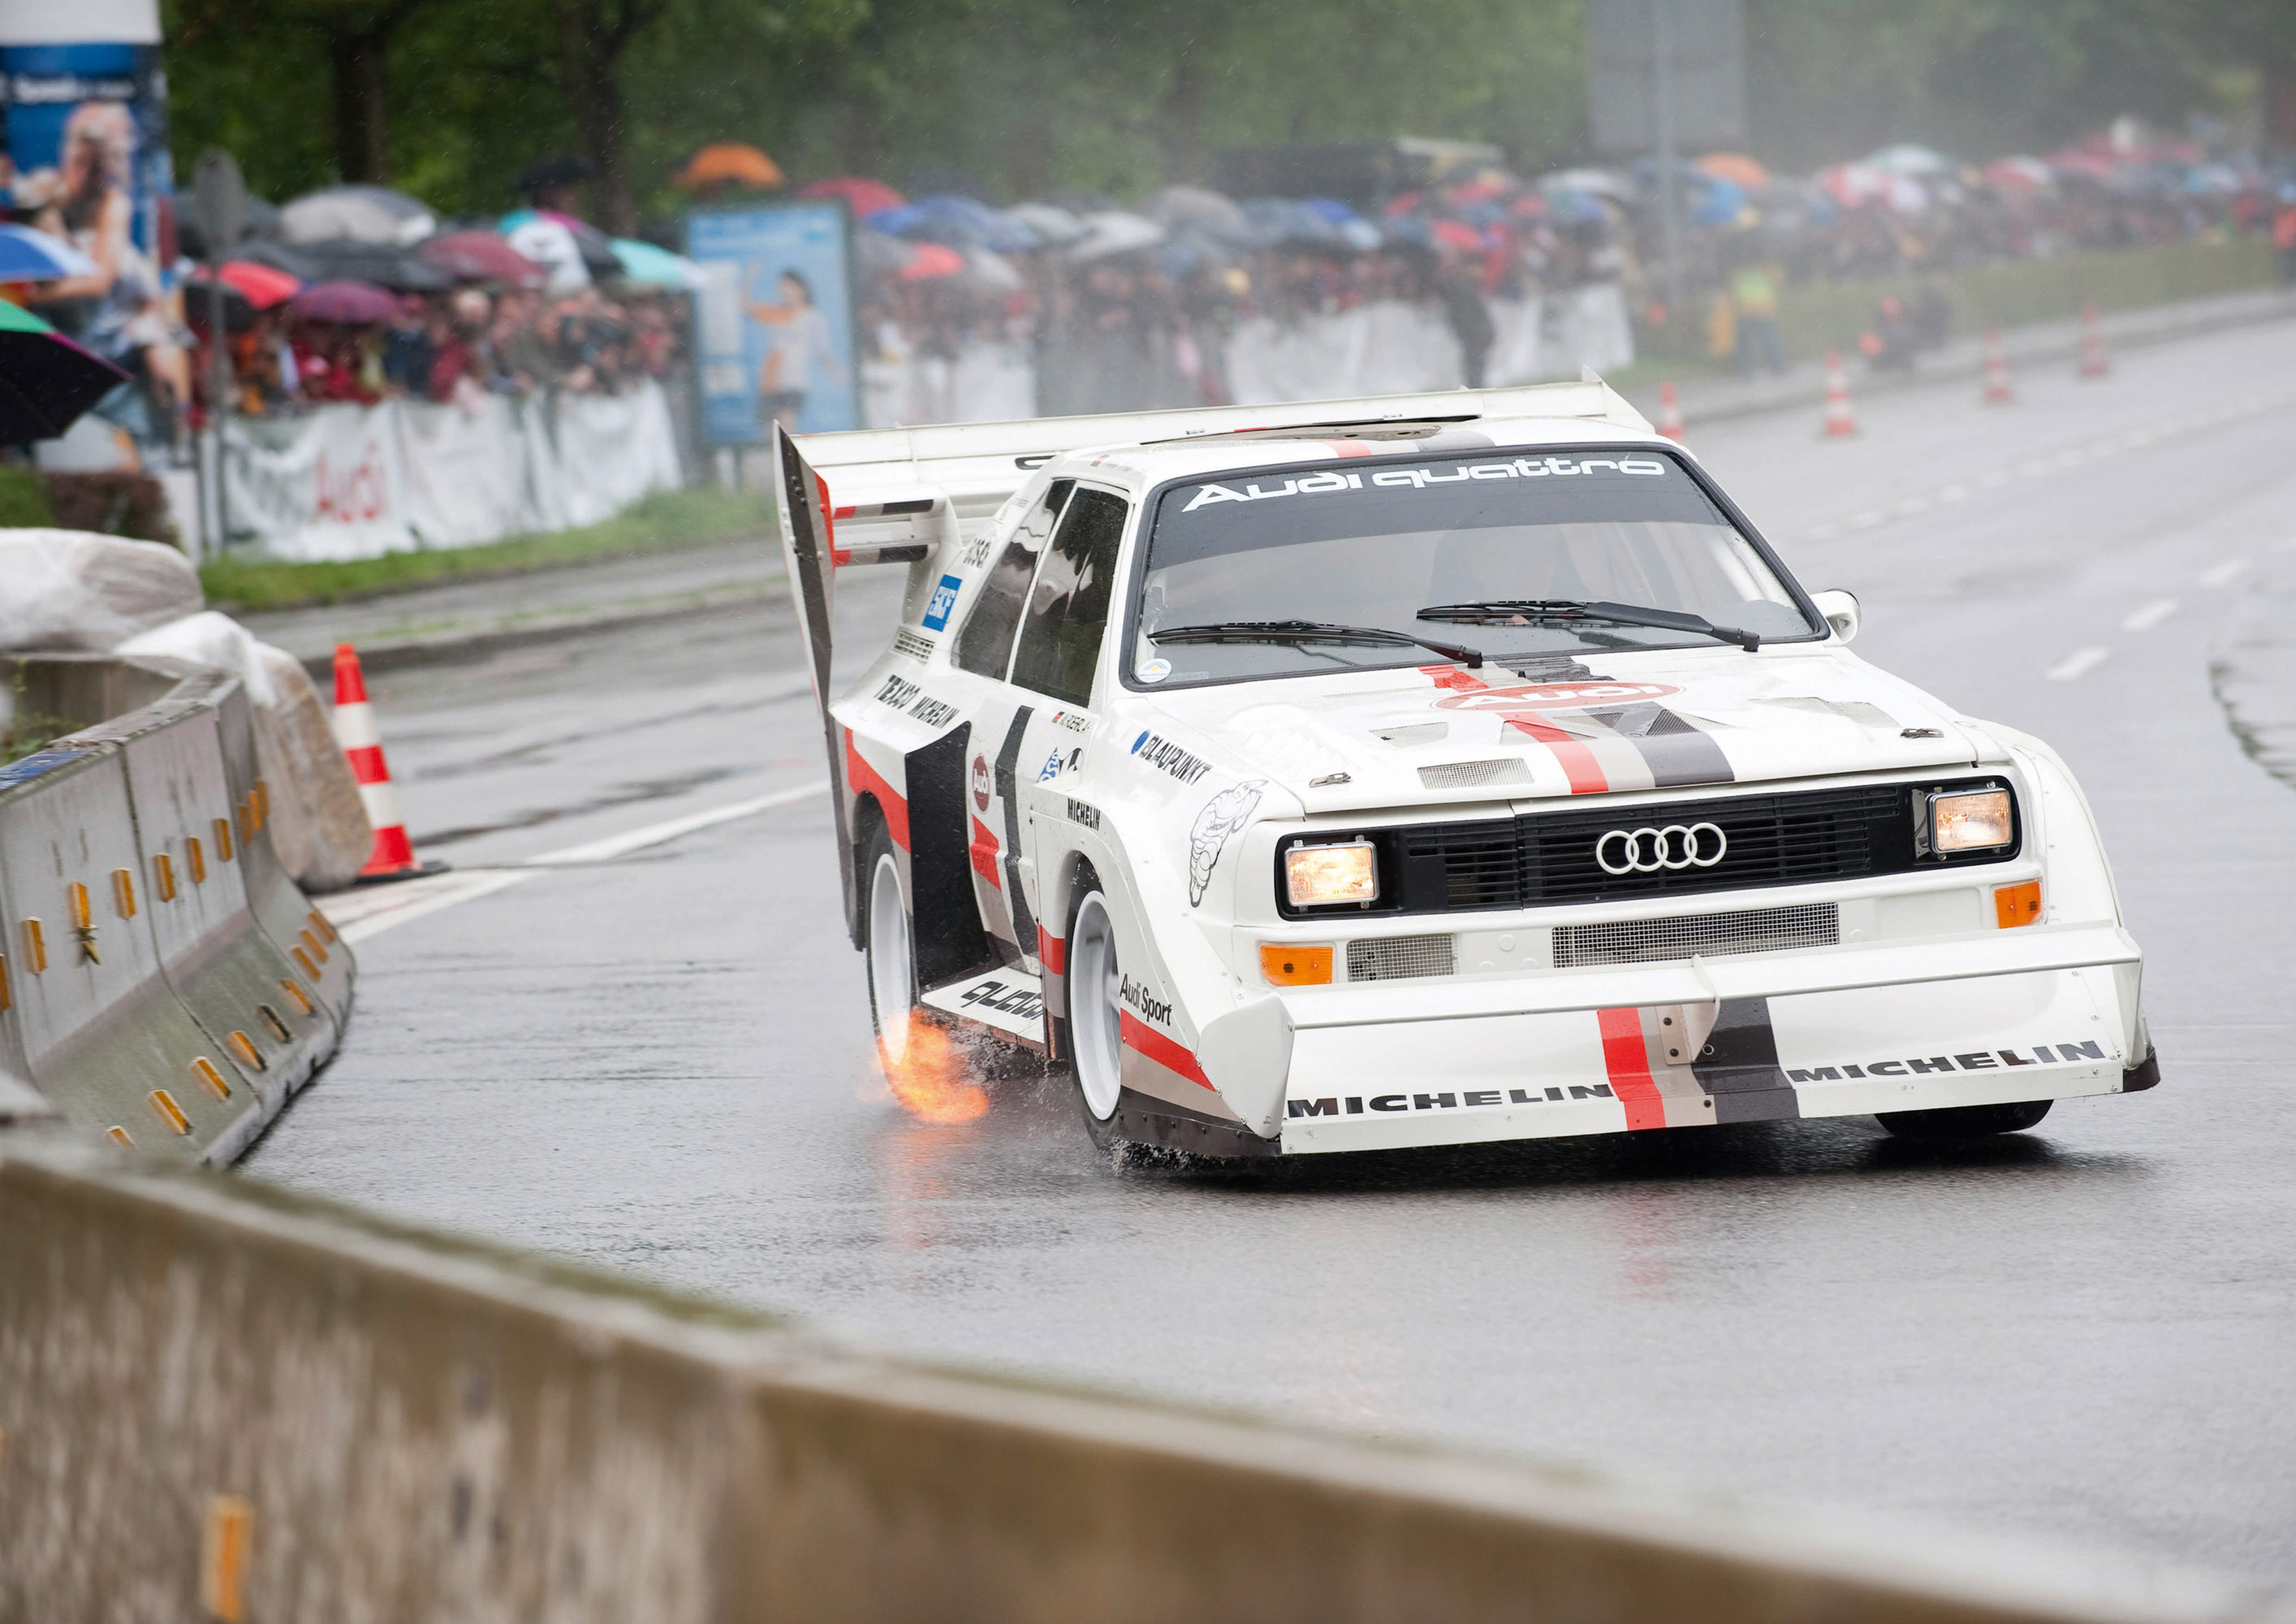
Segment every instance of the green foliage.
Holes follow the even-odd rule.
[[[518,574],[556,565],[664,552],[763,533],[773,521],[772,509],[753,495],[711,489],[659,493],[601,525],[570,531],[521,537],[485,545],[390,554],[376,558],[335,562],[299,563],[226,555],[201,565],[201,584],[209,603],[245,611],[339,603],[413,589],[450,579]]]
[[[1219,149],[1273,143],[1379,140],[1400,134],[1495,141],[1527,170],[1584,155],[1583,0],[164,0],[178,166],[211,144],[234,149],[258,193],[281,199],[334,178],[335,40],[388,24],[381,78],[390,178],[454,216],[511,206],[510,177],[537,157],[581,150],[562,18],[641,18],[615,65],[622,141],[640,204],[658,217],[681,206],[668,179],[693,148],[711,140],[748,140],[773,153],[794,177],[863,172],[903,184],[962,178],[1009,198],[1067,185],[1133,195],[1172,180],[1200,179]],[[2228,64],[2281,71],[2296,60],[2296,8],[2281,0],[1748,0],[1751,150],[1774,164],[1801,168],[1908,138],[1969,155],[2046,148],[2126,111],[2171,121],[2210,102]]]
[[[0,529],[48,528],[55,523],[44,482],[37,471],[29,467],[0,466]]]

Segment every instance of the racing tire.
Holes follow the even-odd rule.
[[[1096,1146],[1111,1150],[1125,1141],[1116,1126],[1122,1095],[1121,1069],[1120,976],[1112,918],[1096,879],[1088,875],[1070,915],[1065,975],[1067,1054],[1086,1126]]]
[[[875,827],[865,849],[862,873],[865,949],[872,1020],[881,1062],[890,1074],[906,1057],[917,1002],[914,941],[909,911],[890,835],[882,823]]]
[[[1981,1137],[2021,1131],[2037,1126],[2049,1112],[2053,1101],[2040,1101],[1877,1113],[1877,1120],[1889,1133],[1900,1137],[1932,1140]]]

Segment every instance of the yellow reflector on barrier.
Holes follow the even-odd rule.
[[[23,922],[28,962],[35,974],[44,973],[47,965],[41,920],[35,918],[28,918]]]
[[[12,994],[5,956],[0,954],[0,1012],[4,1012],[12,1006]]]
[[[187,837],[186,843],[187,864],[193,884],[203,884],[206,877],[206,868],[203,848],[199,837]]]
[[[116,909],[122,919],[133,919],[137,910],[133,874],[129,869],[123,868],[113,871],[112,876]]]
[[[314,1013],[315,1006],[309,997],[299,984],[291,980],[282,980],[282,988],[299,1008],[301,1013],[307,1017]]]
[[[233,860],[234,852],[231,821],[226,817],[213,820],[212,828],[219,861],[227,863]]]
[[[72,881],[68,887],[69,904],[74,926],[77,930],[85,931],[93,928],[89,899],[85,884]]]
[[[267,1005],[259,1005],[258,1010],[258,1015],[276,1039],[283,1044],[292,1043],[292,1034],[276,1011]]]
[[[229,1084],[216,1065],[207,1056],[194,1058],[192,1063],[192,1069],[200,1080],[217,1100],[227,1100],[231,1094]]]
[[[329,956],[325,948],[309,929],[299,932],[299,939],[309,950],[321,964],[328,963]]]
[[[115,1125],[106,1128],[107,1136],[124,1148],[134,1149],[134,1143],[125,1128]]]
[[[321,973],[300,945],[291,947],[291,954],[306,975],[316,981],[321,979]]]
[[[228,1036],[231,1046],[243,1062],[259,1070],[266,1069],[266,1064],[259,1050],[243,1030],[234,1030]]]
[[[191,1125],[187,1115],[168,1090],[160,1088],[152,1091],[148,1097],[156,1111],[176,1136],[188,1136],[191,1131]]]
[[[202,1546],[201,1587],[202,1606],[208,1614],[223,1624],[246,1624],[245,1588],[251,1548],[252,1509],[249,1502],[241,1497],[219,1494],[209,1497]]]
[[[172,902],[176,898],[176,890],[173,862],[169,854],[160,853],[153,857],[154,888],[162,902]]]
[[[267,823],[268,811],[267,803],[267,787],[265,780],[258,776],[252,792],[252,801],[255,812],[256,826],[258,831]]]
[[[314,928],[325,943],[333,944],[339,940],[338,932],[323,911],[314,908],[308,915]]]

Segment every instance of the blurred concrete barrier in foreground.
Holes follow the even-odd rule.
[[[268,787],[258,772],[249,700],[235,677],[159,658],[25,653],[0,659],[18,736],[62,735],[0,769],[0,1120],[55,1114],[86,1133],[170,1159],[228,1163],[335,1049],[350,999],[352,957],[279,865],[269,835]]]
[[[1868,1527],[1431,1448],[1398,1448],[939,1368],[832,1344],[786,1324],[401,1229],[234,1177],[158,1168],[57,1136],[23,1129],[0,1142],[0,1617],[11,1620],[538,1620],[704,1624],[737,1620],[1569,1620],[1573,1624],[2258,1619],[2276,1616],[2271,1598],[2205,1578],[2147,1576],[1949,1537],[1877,1538]]]

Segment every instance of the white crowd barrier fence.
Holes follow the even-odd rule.
[[[1461,345],[1439,305],[1383,299],[1348,310],[1283,320],[1261,316],[1241,322],[1225,343],[1226,381],[1235,404],[1254,404],[1381,396],[1461,388],[1468,382]],[[1037,363],[1025,343],[977,336],[964,339],[953,357],[882,349],[862,367],[863,408],[869,428],[1018,420],[1050,411],[1039,389]],[[1602,283],[1530,299],[1488,300],[1495,332],[1482,381],[1492,388],[1577,376],[1584,365],[1606,373],[1625,367],[1635,359],[1634,337],[1623,292],[1615,283]],[[1104,401],[1099,410],[1146,409],[1177,400]]]
[[[330,406],[290,417],[231,421],[225,445],[224,485],[231,537],[271,556],[297,561],[347,560],[418,548],[476,545],[513,535],[599,523],[654,490],[676,488],[682,480],[675,426],[664,390],[652,381],[620,396],[489,397],[471,406],[394,400],[371,406]]]

